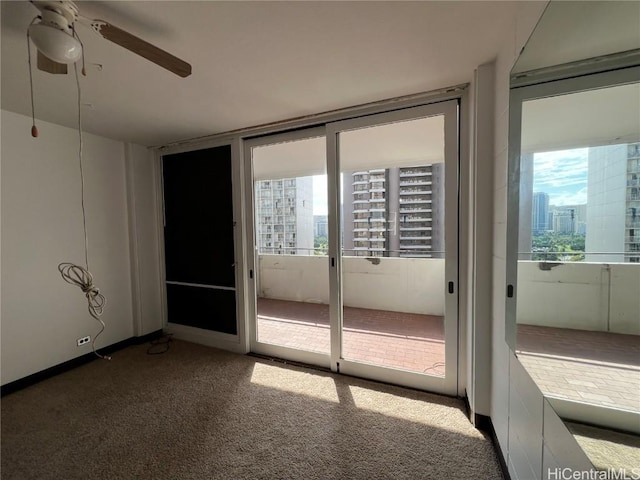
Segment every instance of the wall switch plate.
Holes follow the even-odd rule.
[[[91,341],[91,337],[90,336],[86,336],[77,339],[77,346],[81,346],[86,344],[90,342]]]

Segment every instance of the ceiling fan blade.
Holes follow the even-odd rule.
[[[183,78],[189,76],[192,71],[191,65],[184,61],[153,45],[121,29],[102,20],[93,20],[91,23],[92,28],[100,34],[104,38],[125,48],[170,71]]]
[[[53,61],[39,51],[37,53],[37,68],[42,71],[53,74],[67,74],[67,65]]]

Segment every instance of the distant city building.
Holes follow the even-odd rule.
[[[548,228],[549,204],[549,194],[542,192],[533,192],[532,209],[532,215],[531,219],[532,223],[532,231],[536,234],[545,232]]]
[[[551,206],[549,215],[550,219],[549,225],[551,230],[556,233],[563,234],[572,234],[585,235],[586,231],[586,220],[587,204],[579,204],[580,205]]]
[[[298,178],[256,181],[255,186],[256,212],[256,243],[260,254],[296,254],[313,255],[314,237],[313,198],[312,192],[313,184],[312,177],[300,177]]]
[[[444,164],[436,163],[431,165],[373,170],[344,173],[343,193],[344,255],[367,256],[423,257],[444,258]]]
[[[314,215],[313,220],[314,218],[314,237],[328,237],[328,217],[325,215]]]

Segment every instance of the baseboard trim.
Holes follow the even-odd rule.
[[[463,400],[464,402],[466,415],[469,420],[473,423],[473,419],[471,415],[471,407],[469,401],[469,400],[466,388],[464,391],[464,395]]]
[[[487,433],[490,437],[494,446],[503,475],[505,480],[511,480],[508,468],[502,451],[500,447],[494,427],[490,416],[479,414],[476,413],[474,417],[475,421],[474,423],[477,428]]]
[[[91,352],[53,366],[41,371],[8,383],[0,387],[0,397],[13,393],[42,381],[73,369],[99,358],[92,352]],[[142,344],[162,336],[164,330],[158,330],[139,337],[132,337],[105,347],[98,350],[100,354],[110,354],[132,345]]]

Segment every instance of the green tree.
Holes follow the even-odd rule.
[[[535,234],[532,239],[532,259],[538,261],[583,261],[585,257],[584,255],[585,249],[585,236],[578,234],[564,234],[553,232],[545,232],[543,233]]]
[[[327,255],[328,251],[328,240],[326,236],[318,236],[314,238],[314,255]]]

